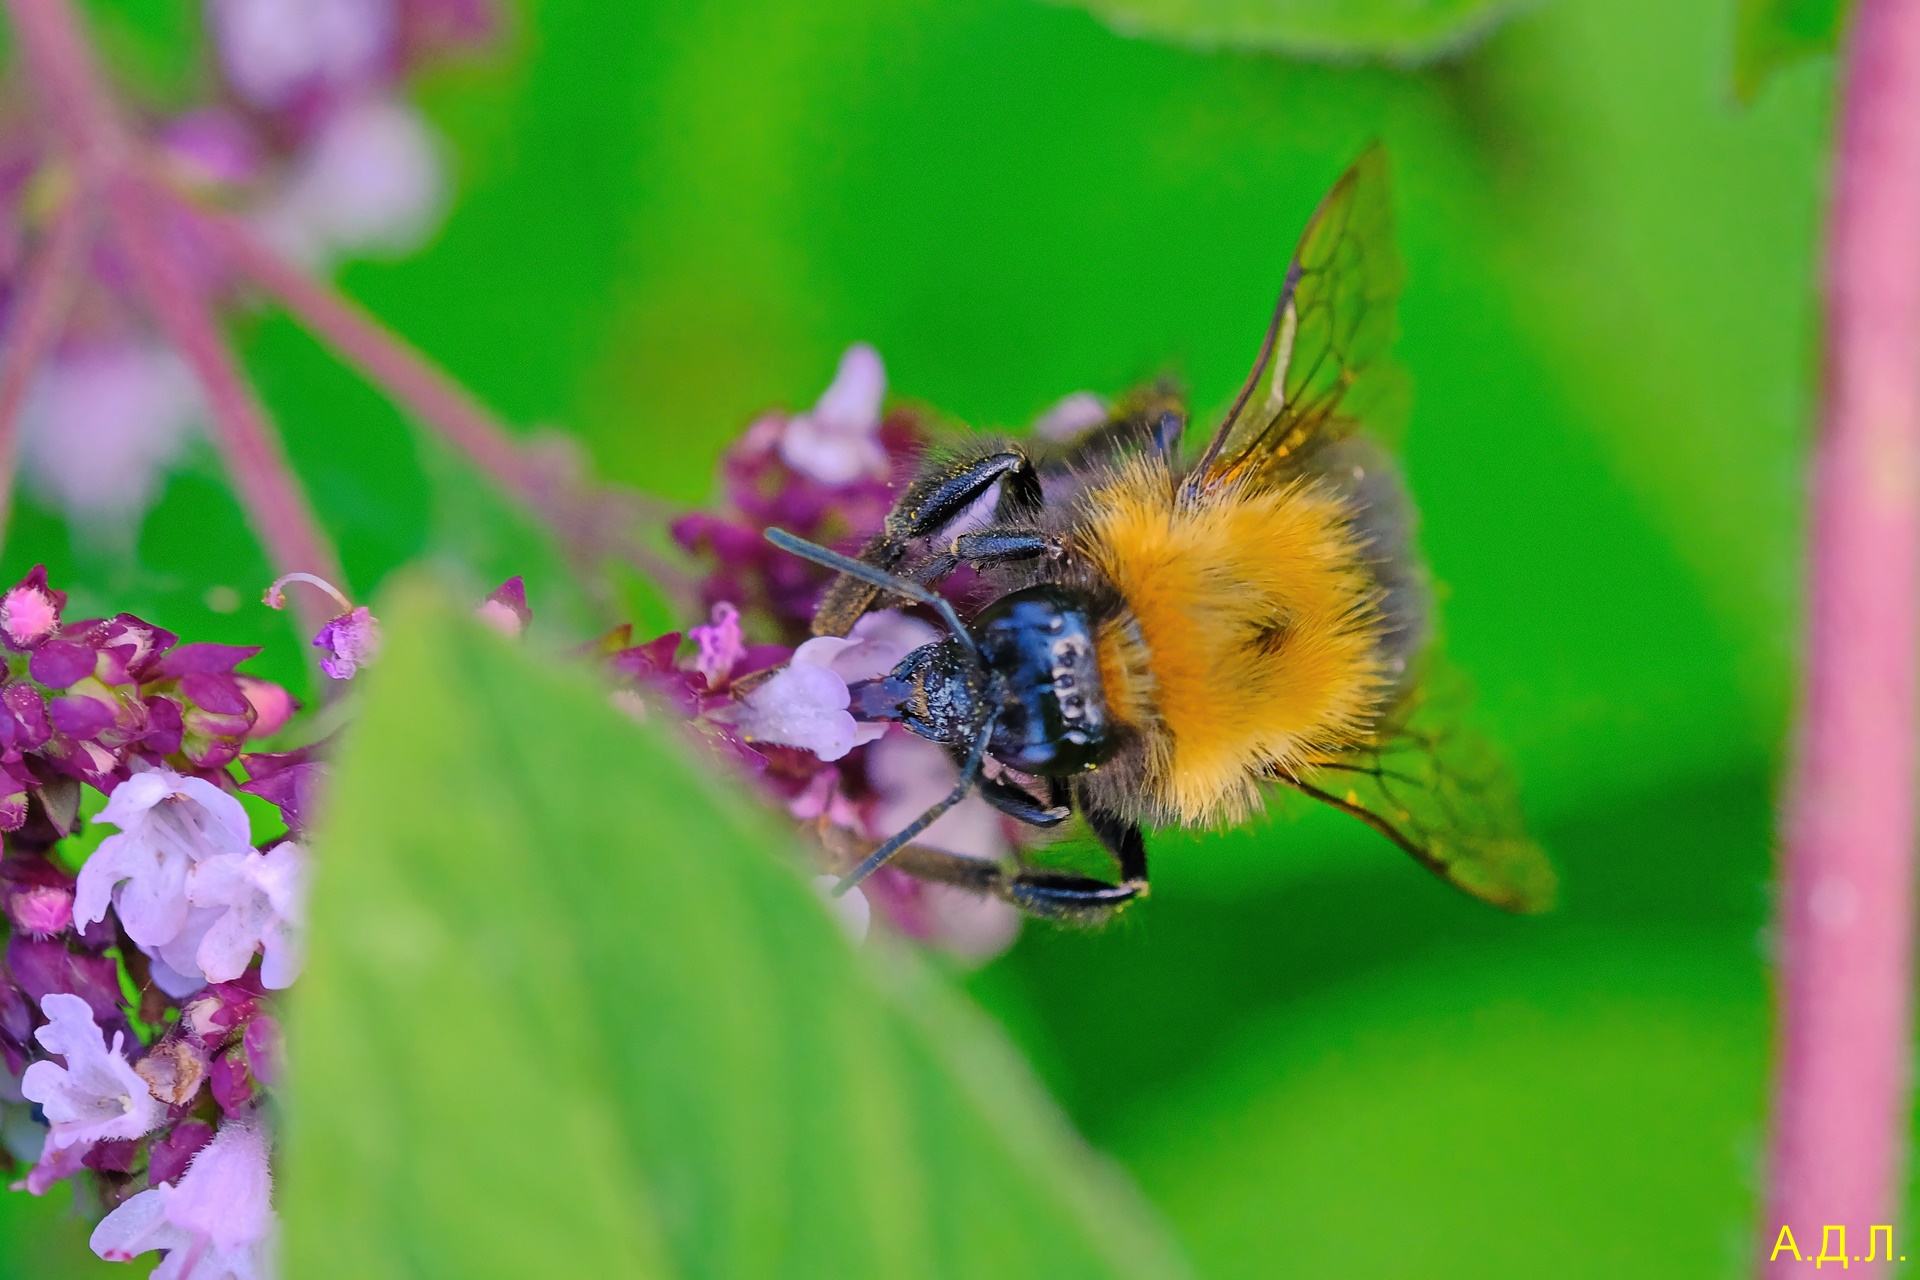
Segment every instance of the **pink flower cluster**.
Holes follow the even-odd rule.
[[[156,123],[157,161],[174,185],[243,214],[270,244],[294,261],[320,268],[344,256],[405,251],[422,241],[439,219],[446,195],[438,143],[404,93],[407,78],[424,60],[489,39],[498,27],[492,0],[207,0],[205,10],[212,60],[205,99]],[[174,349],[151,332],[129,263],[104,240],[93,252],[60,341],[39,367],[21,412],[23,462],[37,489],[95,535],[124,539],[155,496],[161,473],[191,438],[206,413],[196,381]],[[52,205],[46,195],[71,179],[44,135],[21,120],[0,136],[0,326],[21,298],[27,248]],[[161,227],[169,251],[208,296],[232,304],[238,297],[230,266],[190,221],[177,216]]]
[[[38,569],[0,596],[0,823],[6,834],[0,893],[8,934],[0,973],[0,1136],[7,1158],[29,1166],[18,1186],[39,1195],[63,1179],[86,1176],[110,1211],[92,1236],[100,1256],[122,1260],[154,1248],[169,1251],[158,1275],[202,1278],[271,1275],[270,1136],[261,1101],[278,1076],[281,1048],[269,997],[300,972],[307,857],[297,838],[320,765],[311,751],[252,753],[249,744],[280,729],[297,707],[285,690],[237,670],[255,649],[188,643],[131,615],[67,622],[64,598]],[[90,821],[112,831],[74,872],[60,849],[83,826],[84,787],[106,798]],[[277,806],[288,830],[257,843],[242,791]]]

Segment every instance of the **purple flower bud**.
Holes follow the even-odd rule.
[[[620,650],[609,658],[610,665],[615,672],[664,696],[683,715],[692,716],[698,711],[702,689],[693,673],[677,669],[674,664],[674,655],[683,639],[680,632],[672,632],[641,645]]]
[[[116,723],[116,709],[95,698],[84,696],[70,696],[54,699],[50,707],[50,718],[54,731],[67,737],[82,739],[97,737]]]
[[[63,993],[77,996],[84,1000],[97,1020],[107,1027],[121,1023],[121,999],[116,962],[105,956],[73,953],[59,940],[34,940],[16,934],[7,942],[6,963],[16,982],[36,1006],[50,994]]]
[[[63,773],[104,792],[111,791],[119,780],[122,763],[116,752],[91,739],[62,735],[46,753],[47,762]]]
[[[314,646],[323,650],[322,669],[331,678],[345,680],[354,677],[360,665],[372,660],[377,655],[380,645],[379,625],[367,607],[361,606],[328,622],[313,642]]]
[[[52,733],[44,698],[38,690],[25,683],[15,682],[0,689],[0,705],[7,714],[0,718],[0,740],[4,740],[8,757],[17,758],[19,753],[37,749],[45,745]]]
[[[177,688],[182,701],[182,749],[190,761],[203,768],[219,768],[235,759],[254,722],[255,713],[236,676],[196,672],[182,677]]]
[[[242,662],[261,652],[261,646],[240,646],[201,642],[182,645],[166,653],[156,665],[155,674],[157,678],[177,678],[198,674],[227,675]]]
[[[72,877],[42,857],[8,858],[0,867],[0,892],[4,893],[6,915],[18,931],[36,939],[49,938],[65,932],[72,925],[74,893]]]
[[[245,1110],[253,1098],[255,1090],[254,1081],[243,1054],[230,1050],[214,1058],[209,1073],[209,1082],[214,1098],[228,1115],[235,1115]]]
[[[82,1158],[84,1167],[100,1172],[122,1174],[131,1172],[138,1143],[136,1139],[111,1139],[93,1143]]]
[[[49,588],[44,565],[36,567],[21,581],[0,597],[0,642],[17,651],[26,651],[37,647],[51,637],[59,627],[60,613],[66,603],[66,593]]]
[[[518,637],[532,622],[532,612],[526,598],[523,579],[517,575],[508,579],[491,593],[477,611],[477,617],[508,637]]]
[[[236,676],[241,691],[254,713],[254,720],[247,736],[254,739],[267,738],[279,732],[301,705],[285,688],[275,683],[248,676]]]
[[[177,1182],[195,1155],[208,1144],[214,1133],[212,1127],[198,1120],[185,1120],[176,1124],[162,1137],[153,1141],[150,1148],[148,1181],[150,1186]]]
[[[25,825],[29,813],[28,794],[26,787],[0,792],[0,831],[16,831]]]
[[[101,678],[110,684],[139,683],[151,679],[162,655],[178,642],[173,633],[147,623],[133,615],[122,613],[99,624],[93,642],[103,657],[111,656],[113,671],[102,671]]]
[[[181,1027],[201,1046],[211,1049],[224,1045],[258,1013],[258,1003],[264,996],[252,971],[236,981],[211,984],[192,997],[182,1009]]]
[[[314,747],[283,753],[247,753],[240,758],[249,775],[249,781],[240,784],[239,790],[259,797],[277,806],[290,830],[302,831],[313,812],[319,790],[328,772],[327,766],[316,757]]]
[[[95,650],[89,646],[62,639],[51,639],[33,651],[29,663],[29,672],[34,680],[53,689],[62,690],[95,673],[97,658]]]
[[[731,603],[721,602],[713,605],[710,624],[692,628],[688,635],[699,646],[694,667],[704,677],[709,691],[723,688],[736,666],[746,655],[739,612]]]
[[[277,1019],[263,1014],[255,1017],[248,1023],[243,1036],[243,1049],[254,1078],[264,1087],[273,1088],[279,1078],[284,1056],[284,1041]]]
[[[179,702],[170,696],[158,695],[146,699],[148,730],[142,741],[147,749],[164,756],[180,753],[183,742],[183,715]]]
[[[243,120],[230,111],[202,107],[164,124],[158,138],[163,154],[198,182],[213,185],[232,185],[246,182],[258,175],[262,165],[261,146]]]

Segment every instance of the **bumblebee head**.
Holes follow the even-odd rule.
[[[1086,608],[1071,592],[1045,584],[1002,596],[979,614],[970,626],[988,677],[987,695],[996,717],[988,754],[1012,768],[1039,776],[1070,776],[1090,769],[1110,758],[1116,746],[1101,687],[1094,649],[1093,625]]]

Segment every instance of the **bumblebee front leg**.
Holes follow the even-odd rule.
[[[862,550],[858,559],[892,573],[915,540],[930,535],[953,521],[996,483],[1002,485],[996,518],[1015,519],[1032,516],[1041,509],[1042,495],[1038,474],[1026,453],[1008,446],[994,453],[955,461],[914,481],[889,514],[881,532]],[[844,636],[859,618],[871,609],[879,593],[873,585],[843,575],[830,584],[817,607],[812,626],[814,635]]]

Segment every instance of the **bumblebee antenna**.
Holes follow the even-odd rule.
[[[765,538],[777,547],[799,557],[857,579],[880,589],[931,607],[937,611],[953,635],[977,664],[979,653],[973,638],[948,600],[915,582],[795,536],[777,528],[765,530]]]
[[[880,868],[902,848],[948,810],[965,798],[975,785],[995,724],[994,718],[990,715],[978,729],[956,785],[950,793],[881,845],[833,888],[832,896],[838,898],[854,888]]]

